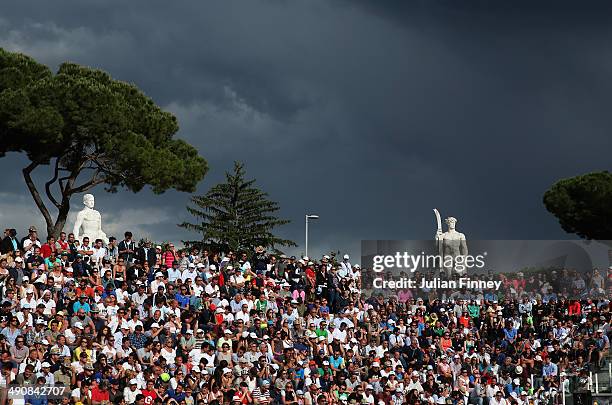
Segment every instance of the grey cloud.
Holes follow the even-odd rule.
[[[518,1],[513,8],[487,2],[422,1],[418,2],[295,2],[273,1],[245,2],[185,2],[169,5],[159,2],[56,2],[51,6],[25,0],[9,8],[0,23],[0,42],[6,47],[23,50],[53,66],[66,59],[106,69],[116,77],[133,82],[181,119],[180,136],[195,144],[211,164],[211,172],[198,189],[202,192],[221,179],[233,160],[245,161],[250,175],[282,206],[282,215],[295,221],[280,233],[303,243],[303,215],[310,210],[322,216],[313,229],[311,251],[347,250],[356,255],[360,239],[429,238],[433,228],[432,207],[459,217],[461,230],[473,238],[556,238],[566,236],[541,204],[541,194],[555,179],[609,167],[606,144],[611,125],[604,107],[610,104],[610,29],[602,24],[603,3],[579,10],[565,1],[546,9]],[[188,195],[170,192],[157,198],[148,193],[103,195],[97,200],[119,224],[129,217],[123,213],[143,202],[152,210],[139,229],[161,239],[179,240],[185,233],[173,225],[184,220]],[[0,160],[2,171],[15,174],[8,182],[25,193],[14,157]]]

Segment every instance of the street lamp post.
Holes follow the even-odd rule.
[[[319,217],[318,215],[310,214],[306,214],[305,217],[305,256],[308,256],[308,229],[309,219],[318,219]]]

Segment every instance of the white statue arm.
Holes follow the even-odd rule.
[[[437,252],[440,257],[444,257],[444,240],[443,233],[441,230],[437,230],[435,237],[435,240],[437,248]]]
[[[460,254],[464,256],[468,255],[468,250],[466,238],[464,234],[462,233],[461,232],[460,239]]]
[[[80,240],[80,229],[83,221],[83,217],[84,215],[82,211],[78,213],[77,214],[73,230],[73,234],[75,235],[75,240]]]

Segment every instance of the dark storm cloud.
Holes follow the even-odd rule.
[[[472,238],[552,238],[565,236],[540,203],[543,191],[558,178],[610,167],[606,153],[611,126],[606,107],[610,102],[612,51],[608,51],[611,30],[603,24],[603,2],[586,9],[563,3],[545,8],[525,2],[514,3],[428,1],[412,2],[287,2],[283,1],[166,3],[160,2],[56,2],[51,6],[25,1],[13,6],[0,18],[0,39],[5,47],[22,50],[53,66],[67,59],[109,70],[114,77],[133,82],[180,118],[180,136],[192,142],[210,162],[211,172],[199,188],[202,193],[222,177],[234,159],[244,161],[251,176],[282,205],[282,214],[295,222],[281,230],[284,235],[303,243],[303,216],[308,210],[322,216],[312,229],[311,253],[336,248],[358,254],[359,239],[429,238],[434,230],[432,207],[439,207],[443,215],[457,215],[460,229]],[[155,198],[148,193],[104,195],[99,190],[97,203],[118,227],[124,220],[159,239],[179,240],[185,234],[173,225],[185,219],[186,194],[170,193]],[[12,170],[10,191],[24,194],[17,163],[14,156],[0,161],[2,171]],[[142,218],[132,218],[133,210],[144,202],[153,210]]]

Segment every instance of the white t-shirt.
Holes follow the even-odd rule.
[[[33,247],[33,245],[40,247],[42,246],[39,240],[33,241],[32,240],[28,238],[29,239],[24,240],[23,245],[23,250],[26,251]]]
[[[25,314],[22,312],[18,312],[16,315],[17,319],[18,319],[20,324],[24,322],[24,320],[26,320]],[[33,317],[31,313],[29,313],[27,318],[26,325],[30,327],[33,327]]]
[[[173,282],[182,277],[181,276],[182,274],[180,269],[177,269],[172,268],[168,269],[168,281],[172,283]]]
[[[47,302],[43,298],[39,299],[37,305],[43,304],[45,307],[44,311],[43,309],[43,314],[48,315],[46,316],[51,316],[53,312],[52,312],[56,305],[55,301],[53,299],[49,299]]]
[[[93,250],[93,254],[91,255],[91,259],[93,264],[101,263],[107,252],[106,248],[104,247],[99,248],[95,247],[91,250]]]
[[[197,277],[197,272],[194,270],[196,269],[188,269],[184,271],[183,270],[181,278],[184,283],[188,277],[192,282],[194,282],[196,277]]]
[[[176,349],[172,349],[171,351],[167,351],[167,348],[163,348],[160,353],[162,357],[164,357],[166,360],[167,364],[173,364],[175,363],[176,353]]]

